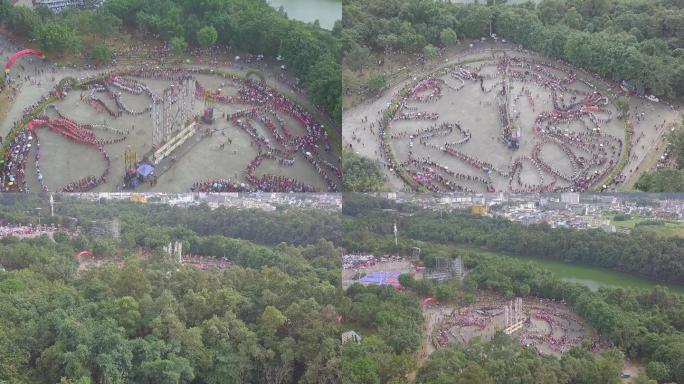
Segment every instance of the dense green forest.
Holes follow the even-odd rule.
[[[29,8],[12,6],[9,0],[0,0],[0,23],[17,34],[37,41],[46,52],[61,53],[67,51],[78,51],[85,47],[94,59],[104,62],[111,60],[111,52],[103,41],[130,28],[159,35],[176,53],[182,53],[189,45],[195,47],[208,47],[216,45],[227,45],[256,54],[263,54],[272,59],[280,54],[296,76],[302,80],[312,102],[328,111],[337,122],[341,124],[341,80],[340,69],[341,53],[338,40],[339,28],[335,29],[332,33],[310,24],[288,19],[284,13],[271,7],[265,0],[213,0],[205,1],[183,0],[110,0],[95,10],[69,10],[54,16],[47,8],[39,7],[34,11]],[[94,35],[97,43],[90,43]]]
[[[333,211],[290,208],[269,213],[258,209],[236,209],[220,208],[213,210],[204,204],[189,209],[157,204],[131,204],[127,202],[108,201],[92,202],[56,195],[55,200],[57,214],[55,218],[43,217],[42,223],[64,225],[68,225],[71,217],[80,218],[82,226],[86,227],[99,220],[111,220],[116,218],[124,224],[122,241],[126,241],[126,233],[137,234],[136,236],[157,236],[160,244],[168,243],[170,234],[177,236],[188,228],[190,233],[203,236],[218,235],[249,240],[261,244],[276,245],[282,242],[297,245],[313,243],[324,238],[338,245],[341,240],[339,213]],[[37,224],[38,216],[35,211],[29,216],[26,211],[41,208],[43,212],[49,212],[48,196],[3,194],[0,198],[0,219],[8,222],[26,224]]]
[[[342,350],[343,370],[343,384],[350,384],[399,382],[406,373],[415,369],[416,364],[414,354],[420,345],[421,339],[421,327],[423,320],[416,298],[398,293],[391,287],[370,286],[366,287],[356,284],[347,290],[343,309],[344,319],[347,327],[367,329],[369,334],[358,344],[351,342],[345,344]]]
[[[546,270],[531,263],[489,253],[452,248],[449,241],[439,238],[421,241],[428,230],[440,235],[454,236],[452,229],[457,227],[459,235],[474,239],[481,239],[480,231],[487,229],[491,235],[500,229],[492,223],[473,225],[464,214],[443,214],[444,218],[432,217],[409,205],[398,205],[386,200],[351,194],[345,196],[343,233],[345,248],[363,252],[396,253],[387,214],[382,209],[393,208],[402,213],[399,232],[403,233],[398,252],[410,255],[410,247],[417,244],[422,246],[421,260],[427,265],[434,265],[435,259],[461,256],[470,272],[462,284],[451,282],[444,284],[417,282],[405,276],[399,280],[405,288],[421,296],[434,295],[440,299],[466,303],[472,301],[472,292],[479,289],[495,290],[507,296],[526,295],[563,300],[598,330],[603,338],[616,345],[621,351],[610,349],[596,356],[590,354],[584,345],[558,359],[538,357],[532,350],[521,348],[502,334],[487,343],[476,342],[467,346],[452,346],[432,354],[417,373],[416,382],[425,384],[448,383],[613,383],[618,382],[622,366],[622,353],[643,362],[646,371],[638,378],[638,383],[684,382],[684,296],[659,287],[650,290],[602,289],[595,292],[580,284],[562,281]],[[352,304],[345,303],[343,312],[352,325],[365,330],[367,336],[360,345],[343,346],[343,377],[346,383],[358,382],[354,378],[363,376],[366,383],[398,383],[414,366],[393,364],[394,370],[371,361],[402,361],[404,353],[415,353],[415,343],[402,350],[376,349],[377,337],[387,344],[391,340],[380,331],[382,322],[390,318],[397,324],[411,324],[412,334],[419,332],[421,323],[413,320],[413,311],[418,310],[418,300],[409,296],[402,300],[392,297],[401,293],[389,293],[390,289],[352,287],[346,293]],[[364,323],[355,313],[363,313],[365,318],[382,319]],[[540,243],[529,243],[526,251],[534,253]],[[413,233],[409,221],[416,221]],[[431,219],[429,230],[425,224]]]
[[[684,238],[664,236],[647,230],[635,230],[630,235],[606,232],[602,230],[556,230],[545,224],[527,226],[504,219],[483,217],[458,212],[442,213],[420,210],[408,218],[398,218],[397,225],[406,238],[427,242],[450,243],[481,247],[510,254],[587,264],[635,274],[652,279],[677,284],[684,284]],[[347,248],[360,245],[376,252],[386,252],[394,249],[394,242],[390,237],[393,223],[384,212],[373,211],[373,207],[392,207],[391,203],[374,202],[366,197],[349,193],[345,198],[343,213],[363,215],[363,218],[342,224],[347,237],[347,230],[354,234],[353,245],[348,242],[350,238],[346,237],[343,245]],[[404,240],[399,243],[406,251],[412,246],[411,242]],[[380,238],[371,234],[382,234],[388,237]]]
[[[338,316],[338,304],[344,299],[339,289],[340,249],[323,237],[307,239],[300,237],[300,245],[278,243],[274,237],[260,238],[259,219],[277,221],[280,226],[296,228],[299,219],[315,221],[316,212],[303,210],[256,215],[252,210],[253,221],[240,224],[251,239],[200,234],[178,223],[170,225],[174,217],[191,214],[194,210],[128,203],[104,204],[83,202],[70,198],[57,204],[57,215],[67,221],[90,224],[94,217],[111,218],[117,210],[122,214],[120,239],[91,236],[83,225],[81,235],[72,238],[58,232],[52,240],[46,236],[21,240],[9,236],[0,241],[0,383],[80,383],[189,383],[339,383],[341,367]],[[229,261],[233,265],[224,271],[202,270],[180,265],[160,249],[166,239],[182,240],[190,252]],[[0,218],[5,222],[31,221],[35,219],[35,203],[46,201],[36,196],[2,197]],[[89,248],[100,260],[122,260],[78,272],[74,253]],[[147,214],[158,222],[152,228],[133,221]],[[214,220],[240,216],[237,212],[216,210]]]
[[[531,348],[521,348],[517,341],[502,333],[497,333],[490,342],[475,341],[466,346],[452,345],[434,352],[419,370],[415,382],[419,384],[462,384],[479,383],[484,384],[507,383],[587,383],[616,384],[621,382],[619,376],[623,362],[623,354],[615,349],[608,350],[595,357],[588,350],[576,348],[563,355],[561,359],[541,356]],[[648,383],[642,376],[640,383]],[[484,360],[481,356],[487,356]]]
[[[544,0],[536,4],[532,1],[516,5],[507,5],[506,1],[488,0],[465,5],[431,0],[345,0],[344,7],[342,42],[345,55],[353,55],[349,62],[364,63],[357,58],[367,57],[367,49],[378,52],[386,50],[430,53],[437,46],[443,47],[453,44],[456,38],[480,39],[489,35],[490,31],[505,39],[547,56],[562,59],[580,67],[589,69],[609,79],[629,81],[634,87],[659,96],[684,97],[684,3],[680,0]]]

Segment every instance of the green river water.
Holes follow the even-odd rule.
[[[325,29],[331,30],[334,25],[334,21],[341,20],[342,14],[342,0],[267,0],[269,4],[275,8],[283,6],[289,18],[307,22],[313,22],[319,19],[320,26]]]
[[[488,251],[483,249],[468,247],[458,246],[456,247],[464,250],[509,257],[533,263],[552,272],[559,278],[565,281],[574,282],[584,285],[595,291],[602,287],[608,287],[615,288],[619,287],[626,288],[651,288],[659,285],[667,288],[671,291],[684,294],[684,286],[668,284],[644,278],[631,274],[614,271],[609,269],[574,263],[568,263],[560,261],[540,259],[531,257],[517,256]]]
[[[517,259],[532,262],[550,271],[563,280],[574,282],[588,286],[591,290],[596,290],[601,287],[645,288],[651,288],[657,285],[668,287],[672,291],[680,293],[684,293],[684,286],[666,284],[636,276],[607,269],[579,264],[573,264],[559,261],[539,259],[528,257],[510,256]]]

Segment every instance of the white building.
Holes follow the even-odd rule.
[[[571,204],[579,204],[580,196],[580,194],[575,192],[569,192],[565,193],[561,193],[561,201],[562,203]]]
[[[42,6],[46,6],[55,13],[58,13],[66,9],[71,8],[80,8],[85,5],[84,0],[33,0],[34,7]]]

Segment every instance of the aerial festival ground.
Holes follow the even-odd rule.
[[[96,70],[89,68],[59,68],[34,57],[43,57],[40,51],[21,50],[7,59],[6,79],[13,103],[0,129],[3,140],[0,186],[3,191],[65,191],[69,192],[130,190],[222,192],[261,191],[302,192],[338,190],[341,177],[338,151],[319,110],[307,104],[299,89],[294,89],[277,70],[268,72],[258,56],[232,57],[224,62],[198,60],[173,67],[144,64],[139,66],[113,67]]]
[[[546,59],[532,52],[503,45],[493,46],[475,46],[448,58],[434,69],[417,72],[374,99],[345,111],[343,144],[346,149],[378,161],[385,169],[393,188],[430,191],[487,192],[501,191],[524,192],[548,192],[616,189],[631,183],[647,153],[657,147],[661,137],[677,123],[679,118],[677,109],[648,95],[637,95],[637,91],[558,61]]]

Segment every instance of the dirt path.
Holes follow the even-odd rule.
[[[642,160],[639,162],[638,169],[634,168],[632,170],[622,186],[621,190],[626,191],[634,190],[634,185],[643,174],[650,171],[654,168],[665,151],[665,144],[667,140],[666,135],[664,134],[659,137],[657,141],[651,144],[647,150],[642,156]]]
[[[622,383],[631,383],[635,382],[637,377],[639,376],[640,372],[643,368],[638,362],[633,361],[629,359],[625,359],[625,365],[623,371],[631,376],[628,378],[622,379]]]
[[[0,92],[0,121],[4,121],[11,106],[13,102],[10,96],[10,92],[9,88],[7,88]]]

